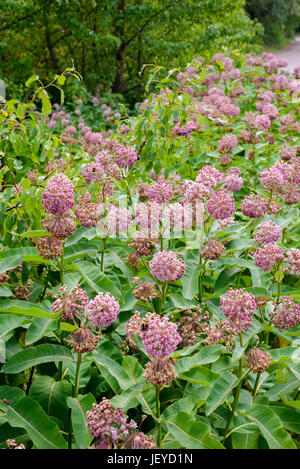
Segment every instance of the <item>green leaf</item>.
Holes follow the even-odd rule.
[[[45,89],[41,89],[38,93],[38,97],[42,100],[42,112],[44,116],[48,115],[51,111],[51,103],[48,94]]]
[[[199,366],[197,366],[193,368],[184,373],[180,374],[180,378],[193,383],[199,383],[203,385],[204,386],[212,385],[217,379],[220,375],[216,373],[214,373],[210,370],[207,368]]]
[[[107,356],[101,352],[101,354],[95,350],[91,357],[95,362],[96,364],[101,366],[105,368],[117,381],[121,389],[125,390],[130,387],[133,383],[132,379],[121,365],[114,360]]]
[[[34,75],[32,76],[25,82],[25,86],[28,87],[35,81],[39,80],[39,76],[38,75]]]
[[[221,375],[217,380],[212,387],[206,403],[206,415],[209,416],[216,409],[225,402],[228,395],[238,384],[239,380],[236,376],[231,373],[227,371]]]
[[[12,293],[10,289],[4,286],[1,286],[0,289],[0,297],[8,297],[12,296]]]
[[[267,442],[270,449],[297,449],[291,437],[288,432],[283,429],[283,425],[280,419],[274,411],[268,406],[260,404],[255,404],[244,413],[249,419],[257,424],[263,436]]]
[[[227,267],[221,271],[215,283],[215,289],[214,287],[215,292],[222,292],[227,290],[230,285],[230,279],[236,275],[238,273],[242,270],[238,267]]]
[[[57,327],[57,320],[48,318],[46,318],[34,317],[26,333],[25,342],[26,345],[30,345],[36,342],[42,338],[47,331],[51,330],[55,330]]]
[[[74,437],[77,447],[81,449],[85,449],[89,447],[93,438],[87,426],[87,420],[86,413],[88,410],[92,410],[92,406],[96,401],[94,397],[91,393],[89,393],[83,396],[79,395],[77,398],[69,397],[67,399],[67,403],[68,407],[72,409],[71,418]]]
[[[123,298],[122,294],[119,289],[112,280],[111,280],[102,272],[101,272],[100,268],[89,262],[86,261],[82,261],[72,265],[72,267],[80,272],[88,284],[92,287],[94,291],[98,293],[103,292],[109,292],[118,300],[123,303]]]
[[[47,363],[55,361],[68,361],[73,360],[71,352],[65,347],[60,345],[48,344],[43,344],[35,347],[29,348],[15,354],[3,365],[2,372],[9,374],[14,373],[18,373],[25,370],[29,368],[43,363]]]
[[[186,412],[180,412],[179,414],[170,416],[166,422],[168,430],[172,435],[184,448],[191,449],[224,449],[223,445],[217,440],[210,436],[210,427],[204,423],[197,421]]]
[[[300,434],[300,400],[298,409],[290,407],[285,405],[287,401],[284,400],[284,404],[281,403],[275,403],[271,405],[271,409],[275,412],[280,419],[285,429],[286,429],[292,432]],[[291,402],[292,404],[295,402]]]
[[[13,427],[20,427],[26,430],[34,444],[39,449],[67,449],[67,442],[62,436],[57,426],[46,414],[39,404],[29,397],[25,395],[25,393],[18,388],[5,386],[0,386],[0,406],[5,408],[9,424]],[[4,403],[8,401],[9,405]],[[3,402],[5,398],[7,401]]]
[[[46,309],[45,304],[39,303],[32,303],[28,301],[14,300],[8,300],[0,300],[0,312],[7,313],[17,314],[36,317],[43,318],[49,318],[54,319],[58,317],[59,313],[55,314],[50,312],[52,310]]]
[[[13,330],[18,327],[22,324],[27,321],[28,323],[29,319],[23,316],[15,316],[8,314],[0,314],[0,339],[4,338],[5,340],[5,335],[9,333],[12,329]]]
[[[35,378],[30,388],[29,397],[39,403],[48,416],[52,416],[58,418],[63,422],[65,430],[68,430],[68,410],[66,404],[67,397],[72,395],[72,384],[65,380],[55,381],[53,377],[41,375]]]
[[[205,364],[212,363],[218,360],[221,354],[224,349],[221,345],[208,345],[210,346],[205,346],[198,352],[192,356],[184,357],[178,360],[175,366],[175,369],[178,374],[184,373],[196,366]]]
[[[21,255],[17,255],[8,258],[4,260],[0,261],[0,274],[13,269],[19,266],[22,260],[23,256]],[[0,253],[0,257],[2,260],[2,253]]]
[[[182,287],[183,287],[182,292],[183,297],[187,299],[192,300],[197,293],[199,288],[198,283],[199,276],[201,269],[202,268],[198,265],[200,264],[196,264],[191,260],[187,260],[186,263],[186,270],[184,275],[181,279]]]

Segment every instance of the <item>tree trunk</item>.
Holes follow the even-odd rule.
[[[125,64],[125,49],[126,47],[124,41],[123,41],[120,46],[118,50],[116,55],[116,59],[118,63],[118,69],[116,77],[112,87],[112,91],[115,93],[119,93],[122,94],[124,90],[123,83]]]

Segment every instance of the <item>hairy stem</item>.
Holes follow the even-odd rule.
[[[157,421],[156,419],[157,435],[157,447],[158,449],[161,448],[162,435],[161,428],[161,423],[157,422],[160,417],[160,403],[159,394],[160,390],[159,386],[156,386],[156,413]]]

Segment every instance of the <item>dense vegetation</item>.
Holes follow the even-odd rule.
[[[34,72],[44,80],[50,80],[54,73],[60,74],[65,68],[74,66],[81,75],[88,90],[93,93],[100,92],[102,96],[108,90],[125,95],[127,102],[134,103],[144,91],[144,84],[152,65],[160,65],[166,70],[172,67],[183,66],[197,55],[213,56],[215,50],[227,50],[254,51],[262,36],[262,28],[249,18],[243,8],[245,0],[71,0],[0,0],[1,25],[0,30],[0,77],[5,80],[10,87],[9,92],[17,86],[16,97],[20,99],[22,91],[21,86]]]
[[[252,19],[256,19],[264,26],[264,34],[263,38],[265,43],[270,46],[279,46],[283,44],[294,37],[296,31],[299,32],[300,22],[300,0],[246,0],[246,9]]]
[[[299,322],[300,318],[299,291],[300,255],[299,244],[299,81],[299,68],[290,77],[282,71],[283,64],[267,53],[262,57],[244,56],[237,51],[230,58],[218,53],[208,60],[198,56],[182,72],[171,71],[158,83],[155,73],[145,89],[154,89],[140,105],[138,116],[116,116],[118,110],[98,101],[102,97],[90,96],[97,118],[93,123],[91,109],[76,95],[74,112],[63,110],[58,103],[52,109],[47,93],[54,85],[61,89],[69,79],[77,79],[73,69],[55,76],[50,87],[34,76],[26,82],[32,98],[26,105],[14,99],[6,102],[0,113],[1,186],[0,317],[0,351],[2,364],[0,376],[0,446],[14,448],[169,448],[249,448],[294,449],[299,447]],[[99,131],[99,115],[107,128]]]

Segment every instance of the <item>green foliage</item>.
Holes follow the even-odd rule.
[[[27,0],[22,2],[1,0],[0,7],[2,17],[0,51],[1,56],[0,75],[8,84],[7,91],[10,98],[12,82],[18,85],[31,76],[33,71],[43,79],[48,81],[53,72],[60,75],[66,66],[75,67],[80,73],[89,91],[104,93],[112,87],[114,92],[126,94],[127,100],[132,102],[143,93],[144,83],[152,64],[161,65],[168,68],[181,66],[196,55],[211,55],[216,48],[220,50],[238,49],[242,51],[251,50],[260,41],[261,29],[244,13],[244,0],[202,0],[201,2],[192,0],[109,0],[79,0],[71,1]]]
[[[264,37],[263,37],[265,44],[279,46],[283,44],[285,39],[293,38],[296,30],[300,24],[300,4],[299,0],[247,0],[246,5],[246,10],[252,19],[256,19],[264,26]]]

